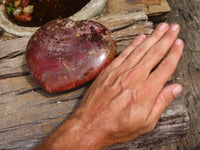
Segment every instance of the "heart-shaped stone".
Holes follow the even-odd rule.
[[[111,32],[104,26],[96,22],[92,21],[77,21],[77,22],[67,19],[58,19],[50,22],[40,27],[31,38],[28,43],[26,51],[26,61],[31,74],[42,87],[48,91],[52,93],[67,90],[78,87],[90,81],[96,77],[114,58],[116,53],[116,44],[114,40],[111,35]]]

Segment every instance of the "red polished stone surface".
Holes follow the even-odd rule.
[[[31,74],[41,86],[49,92],[53,93],[62,91],[67,90],[78,87],[90,81],[96,77],[114,58],[116,53],[116,44],[111,35],[110,31],[104,26],[98,23],[91,21],[81,21],[75,22],[71,20],[67,19],[57,19],[46,24],[40,27],[32,37],[28,43],[26,53],[26,58],[27,64]]]

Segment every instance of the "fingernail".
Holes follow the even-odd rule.
[[[145,39],[145,35],[143,34],[141,34],[137,36],[137,38],[139,41],[143,41]]]
[[[177,39],[175,42],[176,45],[180,46],[182,44],[182,40],[181,39]]]
[[[158,25],[158,29],[162,31],[163,30],[167,27],[166,23],[162,23]]]
[[[172,24],[170,27],[170,28],[172,31],[176,31],[179,27],[179,25],[177,24]]]
[[[181,93],[183,89],[182,86],[178,85],[180,86],[177,86],[177,87],[173,89],[173,95],[176,97]]]

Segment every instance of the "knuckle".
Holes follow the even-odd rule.
[[[132,84],[133,80],[137,80],[137,75],[135,71],[130,71],[132,72],[129,71],[127,72],[126,72],[120,75],[121,83],[122,86],[125,87],[130,86],[128,85]]]
[[[124,78],[125,82],[127,79],[129,83],[131,81],[129,80],[134,80],[139,81],[139,79],[143,78],[144,73],[145,75],[144,67],[145,69],[144,65],[136,67],[135,68],[128,71],[124,74]]]
[[[104,83],[104,85],[112,85],[115,80],[116,80],[118,75],[118,71],[115,69],[110,70],[106,69],[105,71],[104,69],[104,73],[103,71],[101,77],[102,75],[102,83]]]
[[[157,45],[153,47],[152,50],[152,55],[154,56],[158,56],[156,55],[161,56],[163,55],[163,50],[162,50],[160,45]]]
[[[141,73],[145,72],[144,71],[145,65],[143,63],[143,65],[136,67],[135,67],[134,71],[137,76],[141,76]]]
[[[170,95],[165,94],[161,94],[163,95],[159,95],[161,96],[159,97],[161,102],[163,103],[167,106],[169,106],[171,102],[170,99]]]
[[[127,57],[129,53],[128,54],[127,50],[125,50],[121,53],[120,54],[117,58],[120,59],[126,58]]]
[[[164,65],[167,69],[171,71],[172,70],[174,70],[175,66],[173,63],[173,60],[166,59],[163,63],[164,63]]]
[[[147,51],[147,48],[143,46],[141,46],[138,48],[138,52],[143,54],[143,53]]]
[[[135,41],[134,41],[130,43],[129,47],[134,50],[135,48]]]
[[[151,92],[153,88],[152,84],[151,83],[147,83],[142,86],[141,87],[138,93],[139,95],[137,96],[141,97],[145,97],[149,95],[148,93],[152,93]]]
[[[108,72],[109,73],[107,68],[103,69],[100,75],[100,76],[105,77],[103,76],[107,76]]]
[[[174,40],[174,34],[175,36],[176,32],[169,30],[165,36],[166,40],[171,42],[172,44]]]
[[[151,34],[150,38],[154,41],[158,41],[156,40],[158,39],[164,34],[158,30],[156,30]]]
[[[101,76],[105,78],[107,78],[109,76],[113,76],[115,74],[116,70],[117,69],[110,68],[109,67],[105,68],[101,73]]]

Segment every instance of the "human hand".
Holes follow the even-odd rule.
[[[83,98],[81,105],[71,116],[69,120],[64,123],[49,139],[55,139],[45,143],[52,143],[52,141],[58,141],[63,148],[70,149],[70,145],[72,149],[101,149],[116,143],[120,143],[129,141],[140,135],[153,130],[159,118],[165,109],[170,105],[173,100],[182,90],[182,86],[178,84],[172,84],[164,87],[165,84],[171,76],[175,69],[181,56],[184,45],[181,39],[176,39],[180,29],[178,25],[174,24],[169,27],[167,23],[161,23],[147,39],[144,35],[140,35],[107,67],[103,70],[90,87]],[[62,145],[62,140],[69,143]],[[74,140],[69,140],[71,136]],[[166,58],[165,56],[168,51]]]
[[[84,97],[81,106],[74,115],[79,115],[84,124],[93,132],[104,137],[101,139],[106,139],[106,146],[116,143],[126,142],[138,136],[154,129],[157,121],[163,112],[171,103],[176,96],[182,91],[182,87],[178,84],[174,84],[164,87],[165,84],[175,70],[182,53],[183,47],[183,43],[180,39],[176,39],[180,29],[178,25],[174,24],[169,27],[166,23],[161,23],[147,40],[143,34],[139,36],[131,43],[129,47],[125,50],[104,70],[100,74],[91,86]],[[152,70],[162,59],[162,61],[152,72]],[[168,54],[163,60],[163,58],[168,51],[170,49]]]

